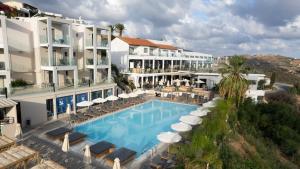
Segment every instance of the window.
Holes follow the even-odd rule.
[[[148,53],[148,48],[144,48],[144,53]]]
[[[76,52],[73,52],[73,57],[76,57]]]
[[[64,56],[67,57],[68,56],[68,52],[64,52]]]

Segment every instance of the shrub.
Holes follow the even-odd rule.
[[[18,79],[11,82],[12,87],[23,87],[28,85],[28,84],[25,80],[21,79]]]

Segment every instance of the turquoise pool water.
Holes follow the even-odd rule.
[[[157,100],[153,100],[143,104],[133,107],[93,121],[76,126],[74,130],[87,134],[88,140],[94,143],[104,140],[112,143],[116,145],[116,147],[125,147],[133,150],[137,152],[138,156],[147,151],[160,142],[155,138],[160,132],[171,131],[171,124],[175,123],[179,121],[180,116],[188,114],[197,108],[197,106],[166,102]]]

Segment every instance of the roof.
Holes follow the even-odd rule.
[[[0,98],[0,108],[4,108],[11,107],[16,105],[18,104],[14,101],[10,99],[2,98]]]
[[[171,45],[164,44],[152,42],[150,40],[138,38],[126,37],[118,37],[122,40],[130,45],[139,46],[146,46],[155,47],[159,48],[164,49],[176,50],[177,48]]]
[[[156,44],[153,43],[147,40],[138,38],[124,37],[119,37],[119,38],[130,45],[139,46],[145,46],[156,47]]]
[[[158,48],[165,49],[173,50],[177,50],[177,48],[173,46],[169,45],[161,44],[156,44]]]

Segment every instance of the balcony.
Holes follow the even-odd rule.
[[[103,38],[101,41],[97,41],[97,47],[106,47],[104,48],[108,47],[108,40],[106,39],[104,40]]]
[[[48,39],[47,35],[40,35],[40,42],[41,44],[45,44],[48,43]]]
[[[102,59],[98,59],[96,62],[97,65],[108,65],[108,59],[106,58]],[[94,59],[92,58],[87,58],[86,61],[86,65],[93,65],[94,63]]]
[[[76,64],[74,58],[68,59],[70,58],[62,58],[64,59],[59,59],[58,63],[54,63],[55,66],[75,66]]]
[[[53,44],[58,45],[69,45],[70,44],[69,39],[69,38],[67,35],[66,37],[62,37],[60,38],[54,37],[53,40]]]
[[[94,45],[93,44],[92,39],[86,39],[85,44],[86,47],[90,47]]]

